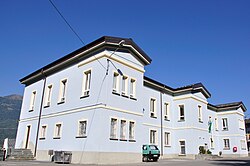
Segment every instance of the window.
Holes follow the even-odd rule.
[[[126,136],[126,120],[121,120],[120,133],[120,138],[121,140],[125,140]]]
[[[164,145],[166,146],[170,146],[170,133],[169,132],[165,132],[164,135],[165,136],[164,139]]]
[[[164,106],[164,120],[170,120],[169,108],[169,104],[167,103],[165,103]]]
[[[156,118],[156,99],[151,98],[150,101],[150,117]]]
[[[36,95],[36,91],[33,91],[31,96],[30,105],[29,111],[33,111],[34,109],[35,101]]]
[[[240,119],[239,120],[239,128],[242,130],[244,130],[245,125],[244,127],[244,121]]]
[[[91,70],[87,70],[89,71],[84,72],[83,80],[82,95],[84,97],[89,96],[90,88],[91,74]]]
[[[202,109],[200,105],[198,107],[198,118],[199,122],[202,122]]]
[[[129,124],[129,140],[135,140],[135,122],[130,121]]]
[[[218,118],[215,118],[215,129],[217,132],[219,128],[218,127]]]
[[[132,98],[136,98],[136,80],[135,79],[131,79],[130,82],[130,97]]]
[[[45,125],[44,124],[41,128],[40,139],[45,139],[46,135],[47,126]]]
[[[214,148],[214,139],[212,138],[210,138],[210,142],[211,148]]]
[[[59,102],[57,103],[64,103],[65,101],[66,91],[66,87],[67,79],[63,80],[60,82],[60,87],[59,98]]]
[[[50,106],[51,102],[51,97],[52,89],[52,85],[48,85],[50,86],[47,86],[46,93],[45,106],[46,107]]]
[[[222,118],[222,122],[223,130],[228,130],[228,123],[227,118]]]
[[[111,122],[110,137],[112,139],[117,139],[117,122],[118,120],[114,118],[111,118]]]
[[[180,121],[184,121],[185,120],[184,111],[184,105],[179,105],[179,119]]]
[[[150,144],[157,144],[157,131],[155,130],[150,130]]]
[[[55,125],[55,129],[54,138],[60,138],[61,136],[62,128],[62,124],[59,123]]]
[[[230,146],[229,139],[224,139],[224,148],[225,150],[229,150],[230,148]]]
[[[87,122],[86,120],[81,120],[80,122],[79,120],[78,129],[78,136],[81,137],[86,137]]]
[[[180,155],[185,155],[186,154],[185,145],[185,141],[179,141],[180,147]]]
[[[118,73],[114,73],[113,82],[113,92],[118,93],[119,93],[119,74]]]
[[[122,95],[123,95],[127,96],[128,94],[128,77],[127,76],[123,76],[122,79]]]
[[[241,148],[242,150],[246,150],[246,141],[245,140],[241,140],[240,142],[241,144]]]

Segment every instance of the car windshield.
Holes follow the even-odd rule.
[[[150,149],[153,150],[158,150],[157,146],[153,145],[150,145]]]

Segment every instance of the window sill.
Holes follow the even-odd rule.
[[[199,123],[203,123],[203,121],[199,121]]]
[[[130,98],[129,97],[127,94],[121,94],[122,97]]]
[[[79,98],[81,99],[89,97],[89,95],[83,95]]]
[[[171,147],[171,145],[164,145],[164,147]]]
[[[118,141],[118,139],[116,138],[110,138],[110,140]]]
[[[29,110],[28,112],[33,112],[35,110],[31,109],[33,110]]]
[[[45,140],[45,137],[41,137],[41,138],[38,139],[40,140]]]
[[[112,95],[113,94],[120,96],[120,94],[118,92],[114,91],[112,91]]]
[[[152,118],[157,119],[157,117],[155,116],[149,116]]]
[[[45,105],[44,108],[46,108],[50,107],[50,105]]]
[[[228,131],[228,129],[224,129],[221,131]]]
[[[130,99],[137,101],[137,98],[130,96]]]
[[[136,142],[136,140],[132,139],[130,139],[129,142]]]
[[[230,148],[223,148],[223,150],[230,150]]]
[[[185,120],[178,120],[178,122],[185,122]]]
[[[127,139],[119,139],[119,141],[127,141]]]
[[[77,136],[74,138],[87,138],[87,136]]]
[[[179,154],[179,156],[186,156],[186,154]]]
[[[59,101],[57,104],[59,105],[65,103],[65,101]]]
[[[61,137],[53,137],[53,139],[61,139]]]
[[[163,119],[166,121],[170,121],[170,119]]]

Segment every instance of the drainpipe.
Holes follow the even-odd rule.
[[[163,114],[162,110],[163,112],[162,107],[162,91],[160,91],[160,115],[161,119],[160,117],[161,123],[161,130],[160,128],[161,132],[161,156],[163,156]]]
[[[46,82],[46,74],[45,76],[44,72],[42,68],[41,73],[44,78],[43,79],[43,83],[42,96],[40,106],[39,114],[38,119],[37,130],[36,137],[35,148],[34,153],[34,157],[36,157],[37,149],[38,141],[39,133],[40,125],[42,110],[43,106],[43,102],[45,90]]]

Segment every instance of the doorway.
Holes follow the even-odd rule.
[[[31,127],[29,124],[26,129],[26,135],[25,144],[24,148],[27,149],[28,147],[29,142],[30,132]]]

